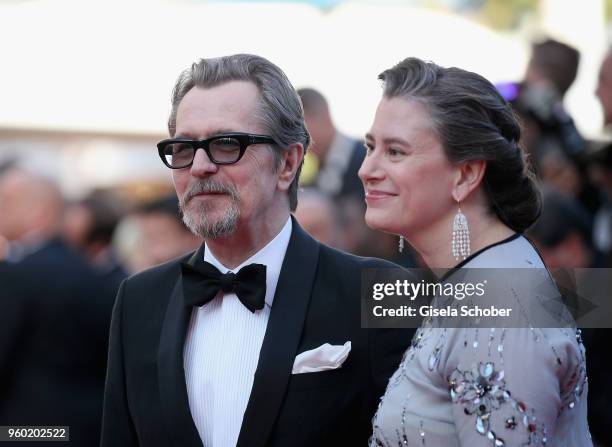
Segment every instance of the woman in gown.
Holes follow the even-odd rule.
[[[384,91],[370,131],[366,136],[367,154],[359,173],[366,192],[366,221],[370,227],[402,236],[416,249],[430,268],[540,268],[551,285],[555,287],[538,253],[522,234],[538,217],[541,205],[540,195],[520,144],[520,127],[509,105],[485,78],[459,68],[445,68],[410,57],[380,75]],[[374,417],[371,446],[584,446],[592,446],[586,418],[587,383],[584,352],[579,331],[570,325],[560,329],[531,327],[528,316],[524,328],[440,328],[423,323],[391,380]],[[508,278],[505,294],[538,310],[536,285]]]

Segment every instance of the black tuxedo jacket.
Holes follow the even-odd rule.
[[[412,331],[361,329],[360,308],[360,271],[367,267],[397,267],[385,261],[355,257],[320,244],[310,237],[293,221],[293,230],[283,263],[270,316],[237,445],[244,447],[277,446],[311,446],[366,445],[377,404],[412,337]],[[190,413],[183,366],[183,348],[191,312],[183,303],[180,262],[203,259],[201,248],[193,254],[133,276],[122,284],[115,306],[112,321],[101,443],[103,447],[160,446],[203,446]],[[353,349],[340,369],[291,375],[295,355],[325,344],[339,345],[351,340]]]

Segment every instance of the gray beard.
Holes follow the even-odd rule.
[[[231,234],[236,228],[240,215],[239,208],[240,198],[235,188],[209,180],[205,180],[191,186],[184,194],[184,198],[179,200],[179,204],[183,217],[183,222],[191,232],[197,236],[207,239],[212,239],[217,238]],[[203,205],[198,209],[194,211],[187,210],[187,205],[195,194],[203,192],[218,192],[226,194],[230,197],[230,204],[220,217],[213,220],[208,214],[208,207]]]

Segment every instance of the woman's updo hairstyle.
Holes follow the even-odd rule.
[[[446,68],[415,58],[408,58],[391,68],[381,73],[378,78],[383,81],[384,96],[389,98],[399,97],[420,102],[426,107],[433,121],[433,126],[451,164],[471,160],[483,160],[487,162],[483,183],[491,210],[509,227],[517,232],[523,232],[537,220],[541,210],[541,195],[533,173],[527,163],[525,153],[519,145],[521,131],[519,123],[510,106],[490,82],[478,74],[454,67]]]

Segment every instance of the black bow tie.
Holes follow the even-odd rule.
[[[199,261],[194,265],[181,263],[184,299],[187,306],[202,306],[212,300],[220,290],[226,293],[235,293],[241,302],[252,312],[262,309],[265,303],[266,283],[266,266],[261,264],[251,264],[244,267],[236,273],[230,272],[223,274],[213,265],[205,261]]]

